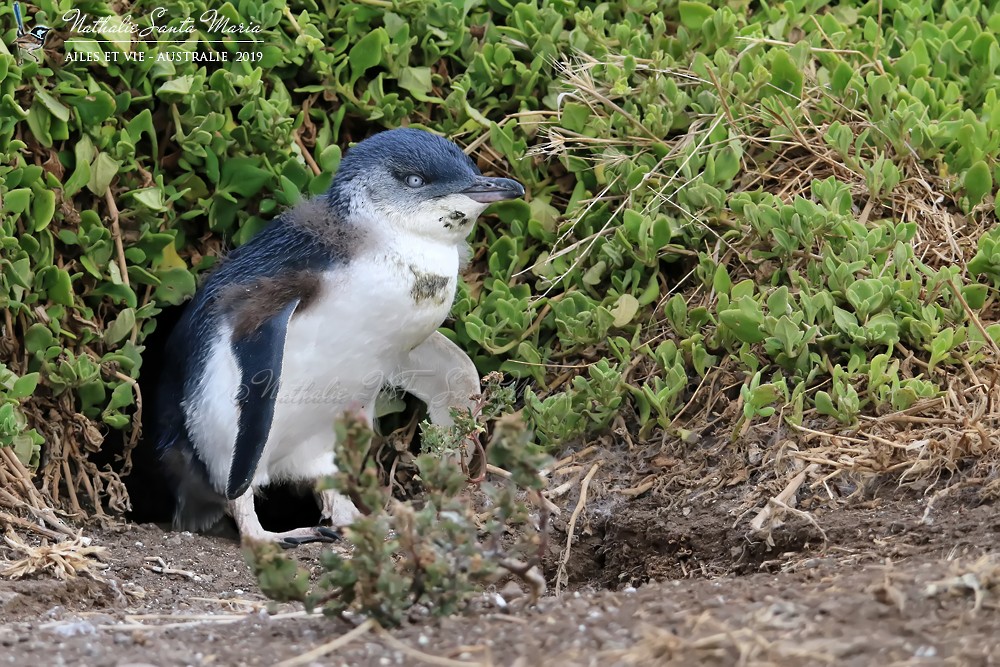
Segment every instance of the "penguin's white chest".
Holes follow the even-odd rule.
[[[456,247],[431,248],[405,254],[393,252],[353,260],[349,266],[325,274],[319,296],[292,317],[288,328],[272,427],[253,484],[256,488],[277,479],[308,479],[334,472],[332,452],[335,420],[346,410],[363,410],[371,419],[376,397],[382,388],[393,383],[393,377],[410,352],[428,338],[446,319],[454,298],[458,269],[458,255]]]
[[[325,276],[319,297],[291,319],[288,329],[281,372],[276,421],[286,414],[304,417],[308,412],[329,422],[327,411],[311,409],[315,405],[337,408],[367,407],[380,388],[391,381],[391,375],[405,357],[437,329],[448,315],[454,297],[457,274],[457,252],[453,267],[410,263],[398,258],[379,257],[354,261],[347,270],[334,271]]]

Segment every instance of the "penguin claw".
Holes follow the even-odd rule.
[[[277,543],[284,549],[288,549],[295,548],[304,544],[319,542],[322,543],[332,543],[340,540],[342,536],[340,531],[324,526],[317,526],[312,529],[315,534],[310,536],[294,537],[284,537]]]

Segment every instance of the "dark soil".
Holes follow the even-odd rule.
[[[326,656],[304,664],[355,665],[468,664],[533,666],[694,664],[985,665],[1000,660],[998,601],[1000,561],[989,556],[1000,551],[1000,518],[994,505],[976,505],[973,498],[952,498],[927,513],[925,499],[896,492],[850,506],[810,510],[819,527],[798,516],[772,531],[773,548],[747,537],[746,522],[731,499],[695,502],[668,510],[652,499],[601,499],[578,524],[568,590],[532,605],[507,589],[486,595],[471,615],[416,622],[391,632],[395,642],[371,631]],[[130,524],[91,532],[95,543],[109,548],[103,579],[0,581],[0,665],[269,665],[298,656],[352,629],[344,620],[304,615],[293,605],[272,605],[269,611],[234,541],[165,531],[153,524]],[[553,534],[549,567],[553,575],[566,534]],[[190,574],[157,574],[145,557],[161,557],[167,566]],[[302,563],[315,567],[319,544],[297,550]]]

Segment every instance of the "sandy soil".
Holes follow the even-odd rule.
[[[529,606],[525,597],[488,595],[471,615],[414,622],[391,633],[365,632],[327,656],[300,664],[349,665],[628,665],[683,664],[987,665],[1000,661],[998,590],[1000,586],[1000,521],[995,505],[977,505],[969,498],[945,501],[923,520],[925,500],[896,492],[891,496],[813,514],[827,539],[807,520],[798,517],[774,531],[775,548],[749,541],[736,524],[735,504],[729,499],[692,503],[667,512],[650,498],[621,501],[612,509],[593,510],[579,527],[568,590]],[[234,541],[168,532],[153,524],[127,524],[93,532],[95,542],[109,549],[103,579],[0,581],[0,665],[269,665],[297,657],[352,630],[344,620],[307,615],[290,605],[268,605],[257,589]],[[315,567],[319,544],[296,550],[303,563]],[[180,574],[156,573],[147,557],[158,557]],[[551,573],[565,536],[553,534]]]

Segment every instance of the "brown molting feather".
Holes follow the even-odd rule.
[[[260,278],[251,282],[231,285],[223,289],[216,300],[216,307],[230,318],[234,327],[234,338],[240,338],[255,331],[266,321],[278,313],[292,300],[301,300],[295,312],[301,312],[313,302],[321,288],[321,275],[314,271],[303,270],[272,277]],[[346,223],[337,217],[319,197],[303,201],[284,214],[285,222],[304,230],[325,246],[331,255],[340,263],[348,263],[362,250],[366,236],[364,230]]]
[[[298,271],[279,276],[259,279],[251,283],[232,285],[223,290],[217,301],[219,308],[230,317],[234,328],[233,337],[238,339],[253,333],[266,321],[277,314],[290,302],[296,299],[301,300],[295,312],[301,312],[309,307],[321,290],[321,275],[313,271]]]
[[[420,303],[425,300],[432,299],[440,303],[444,301],[445,297],[445,291],[448,286],[450,281],[448,277],[421,271],[410,265],[409,268],[414,277],[414,283],[411,289],[411,297],[416,303]]]
[[[308,232],[329,249],[333,255],[347,262],[359,253],[366,238],[365,230],[347,223],[338,217],[320,197],[301,202],[286,213],[287,222]]]

